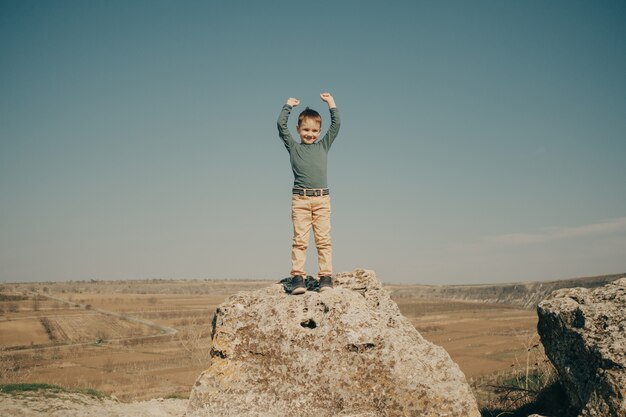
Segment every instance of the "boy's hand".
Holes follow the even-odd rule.
[[[286,104],[287,104],[293,107],[298,106],[300,104],[300,100],[299,100],[295,98],[289,98]]]
[[[329,108],[331,108],[336,107],[335,102],[333,96],[329,93],[321,93],[320,96],[322,100],[323,101],[327,103]]]

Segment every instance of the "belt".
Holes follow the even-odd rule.
[[[293,188],[291,193],[296,194],[302,196],[320,196],[329,195],[329,190],[328,188],[318,189],[309,189]]]

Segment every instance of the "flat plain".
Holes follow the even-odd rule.
[[[228,296],[237,292],[276,284],[269,281],[147,280],[143,281],[91,281],[52,283],[0,284],[0,382],[4,384],[21,382],[57,384],[69,388],[92,388],[126,402],[162,397],[186,398],[199,374],[206,368],[210,349],[211,318],[216,307]],[[535,311],[498,304],[467,301],[414,297],[404,289],[402,297],[394,298],[403,313],[426,339],[445,348],[476,389],[501,376],[528,371],[545,363],[536,332],[537,317]],[[404,286],[386,285],[392,295]]]

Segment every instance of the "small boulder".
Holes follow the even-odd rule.
[[[597,289],[574,288],[555,291],[538,306],[538,330],[547,355],[555,367],[572,407],[583,417],[604,417],[609,416],[626,417],[626,278],[622,278]]]
[[[208,369],[200,375],[192,391],[187,412],[187,417],[272,416],[328,417],[333,416],[385,416],[480,417],[478,407],[463,374],[444,349],[425,340],[401,313],[372,271],[358,270],[335,276],[335,289],[320,293],[309,291],[302,295],[287,295],[281,285],[273,285],[259,290],[239,293],[231,297],[218,307],[213,318],[211,359]]]

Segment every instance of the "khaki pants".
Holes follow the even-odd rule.
[[[321,196],[302,196],[295,194],[292,197],[293,242],[292,249],[292,266],[291,275],[306,275],[304,270],[306,261],[306,252],[308,245],[311,227],[313,228],[314,235],[318,256],[318,263],[319,269],[318,276],[332,276],[332,248],[330,234],[330,217],[331,211],[329,195]]]

